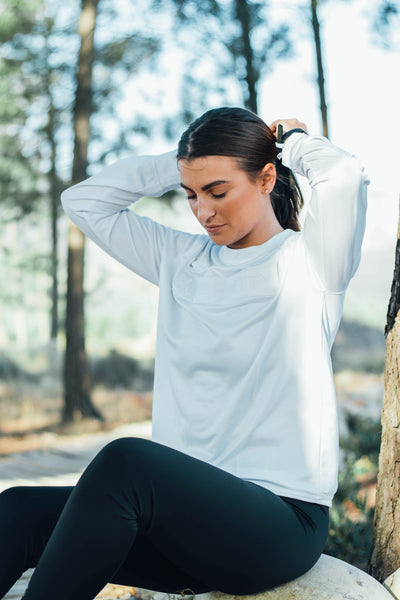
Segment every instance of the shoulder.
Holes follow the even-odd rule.
[[[177,258],[183,253],[191,252],[195,255],[212,242],[207,234],[197,234],[175,229],[171,227],[164,226],[165,234],[165,249],[167,253],[175,252]]]

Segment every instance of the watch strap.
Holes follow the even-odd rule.
[[[308,135],[308,132],[303,129],[299,128],[294,128],[282,134],[282,142],[284,143],[292,134],[297,132],[302,133]]]

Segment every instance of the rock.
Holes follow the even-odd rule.
[[[396,599],[400,600],[400,568],[395,571],[395,572],[385,579],[384,584],[385,587],[389,589],[391,593]]]
[[[341,560],[323,554],[314,567],[302,576],[288,583],[265,592],[247,596],[238,596],[228,595],[217,591],[203,594],[196,595],[195,600],[234,600],[238,598],[252,600],[393,600],[393,596],[386,588],[373,578],[364,572]],[[182,596],[169,594],[153,593],[153,600],[182,600]],[[142,597],[139,592],[138,597]]]

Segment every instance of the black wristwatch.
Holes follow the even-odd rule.
[[[302,133],[308,135],[308,132],[303,129],[299,128],[294,128],[283,133],[283,126],[279,123],[277,130],[277,139],[276,144],[275,144],[277,148],[282,149],[284,145],[284,142],[294,133],[299,132],[297,133]],[[280,159],[282,156],[282,152],[280,152],[276,157]]]
[[[294,128],[283,133],[283,127],[280,123],[278,126],[277,135],[277,139],[276,146],[279,148],[283,148],[284,143],[292,134],[297,132],[302,133],[308,135],[308,132],[303,129],[299,128]]]

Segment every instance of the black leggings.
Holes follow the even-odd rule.
[[[310,569],[323,551],[328,529],[328,507],[281,497],[258,485],[245,481],[207,463],[152,441],[136,438],[121,438],[110,443],[101,450],[85,470],[75,487],[13,487],[0,494],[0,599],[4,596],[24,571],[37,565],[23,599],[91,600],[107,582],[111,582],[171,593],[200,593],[213,590],[240,595],[260,592],[295,578]]]

